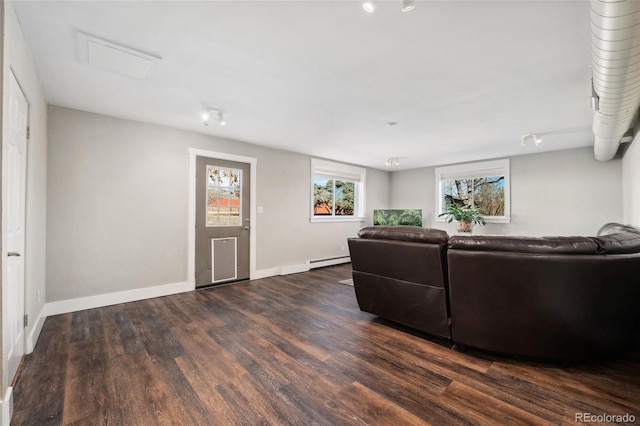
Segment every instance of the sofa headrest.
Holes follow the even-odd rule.
[[[449,237],[446,231],[437,229],[408,226],[371,226],[360,229],[358,233],[358,237],[365,239],[375,239],[394,240],[414,242],[433,243],[439,244],[446,243]]]
[[[618,223],[607,223],[598,230],[597,237],[593,238],[596,243],[599,247],[599,252],[603,254],[628,254],[640,252],[640,228],[629,225],[625,225]]]
[[[556,254],[598,254],[598,246],[592,238],[586,237],[530,237],[508,236],[452,236],[449,241],[449,247],[452,249],[458,249],[476,251],[503,251],[525,253]]]
[[[596,235],[599,237],[605,235],[627,232],[636,233],[640,234],[640,228],[635,227],[630,225],[626,225],[618,223],[607,223],[601,227],[598,231]]]

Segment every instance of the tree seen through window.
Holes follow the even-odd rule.
[[[449,206],[453,204],[463,207],[472,207],[477,209],[481,215],[488,216],[505,216],[505,205],[504,176],[492,176],[488,177],[451,180],[443,181],[444,206]]]
[[[354,216],[354,211],[355,183],[350,181],[334,179],[320,176],[314,177],[314,216]]]

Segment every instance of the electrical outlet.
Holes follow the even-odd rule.
[[[345,245],[341,246],[341,251],[344,252],[345,250],[345,246],[343,246]]]
[[[39,303],[40,299],[40,292],[38,289],[37,294],[37,303]]]

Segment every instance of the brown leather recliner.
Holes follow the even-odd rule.
[[[448,234],[441,230],[402,226],[387,227],[383,226],[361,228],[358,234],[359,238],[352,238],[348,240],[352,264],[355,291],[360,309],[425,332],[450,339],[446,289],[446,249]]]
[[[612,223],[602,228],[598,237],[545,237],[541,238],[482,236],[453,236],[449,241],[448,259],[450,307],[452,339],[457,343],[501,353],[538,358],[564,360],[577,360],[601,357],[619,350],[628,345],[640,321],[640,230]]]

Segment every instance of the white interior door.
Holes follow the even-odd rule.
[[[5,358],[8,366],[7,378],[10,382],[14,376],[24,353],[24,257],[25,233],[26,154],[28,117],[28,106],[27,101],[12,71],[9,77],[8,102],[5,106],[5,116],[2,165],[3,235],[3,313],[3,342]]]

